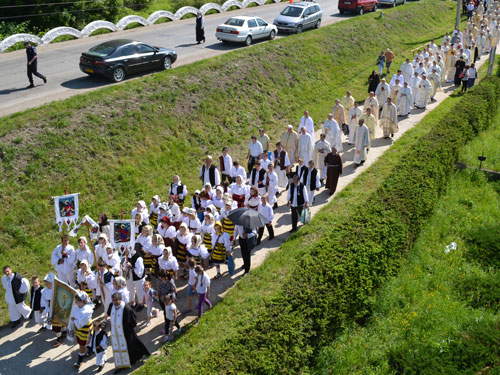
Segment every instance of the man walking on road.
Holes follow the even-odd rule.
[[[24,44],[26,48],[27,60],[27,73],[30,84],[27,88],[31,88],[35,87],[33,80],[33,75],[34,75],[42,79],[46,84],[47,80],[46,77],[40,73],[37,72],[37,53],[35,47],[30,45],[30,41],[25,41]]]

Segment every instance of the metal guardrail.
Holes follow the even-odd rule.
[[[51,29],[41,38],[31,34],[22,33],[12,35],[0,41],[0,52],[4,52],[13,45],[19,42],[29,41],[34,44],[38,45],[42,45],[50,43],[57,38],[64,35],[72,36],[76,38],[83,38],[88,37],[97,30],[102,29],[107,29],[112,32],[119,31],[125,29],[128,25],[136,23],[145,26],[149,26],[155,24],[159,19],[166,18],[175,21],[182,19],[185,15],[190,14],[196,15],[199,12],[204,15],[210,10],[214,10],[220,13],[225,13],[230,7],[246,8],[251,4],[264,5],[267,0],[245,0],[241,1],[235,0],[228,0],[221,5],[214,3],[208,3],[203,5],[200,9],[190,6],[185,6],[179,9],[174,13],[167,11],[161,10],[153,12],[147,19],[137,15],[132,15],[126,16],[121,19],[115,24],[111,22],[102,20],[94,21],[85,26],[81,31],[71,27],[64,26]],[[276,3],[283,1],[281,0],[271,0]]]

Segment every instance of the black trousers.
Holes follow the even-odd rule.
[[[255,247],[256,239],[256,238],[257,237],[253,236],[245,239],[243,238],[239,238],[239,243],[244,264],[244,272],[247,273],[250,271],[251,263],[251,250]]]
[[[27,73],[30,84],[34,85],[33,84],[33,75],[37,76],[38,78],[43,79],[45,78],[42,74],[37,72],[37,66],[36,62],[31,63],[33,64],[27,66]]]
[[[267,228],[269,236],[269,238],[274,238],[274,230],[272,224],[266,224],[265,227]],[[264,227],[259,227],[258,230],[258,234],[257,243],[260,243],[264,233]]]
[[[258,159],[258,156],[250,156],[248,162],[248,173],[250,173],[253,168],[253,167],[255,163]]]
[[[292,229],[297,229],[297,227],[298,219],[301,214],[303,209],[303,205],[301,206],[293,207],[293,206],[291,207],[292,221]]]
[[[225,182],[226,180],[230,183],[232,182],[231,179],[231,177],[227,174],[222,173],[221,176],[221,182]]]

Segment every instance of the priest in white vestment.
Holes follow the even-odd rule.
[[[431,82],[427,79],[426,75],[423,75],[417,87],[417,89],[415,95],[415,107],[422,109],[425,109],[427,104],[429,101],[432,88],[432,86]]]
[[[324,133],[320,133],[320,140],[315,143],[313,156],[313,160],[317,166],[320,173],[320,179],[323,180],[326,176],[326,170],[324,161],[326,156],[331,150],[331,144],[326,140],[326,136]]]
[[[373,91],[372,90],[367,98],[364,103],[364,106],[365,112],[368,107],[371,109],[371,113],[375,118],[376,121],[378,121],[379,108],[380,108],[378,100]]]
[[[413,107],[413,104],[412,89],[409,87],[407,82],[405,82],[404,85],[399,92],[398,107],[398,111],[401,116],[408,116],[410,112]]]
[[[379,106],[383,106],[386,102],[387,98],[390,97],[390,87],[383,78],[377,87],[377,88],[375,92],[376,95],[378,100]]]
[[[341,131],[339,125],[333,118],[333,114],[329,113],[323,125],[323,133],[325,134],[326,140],[329,144],[337,149],[337,151],[342,152],[343,150],[342,142],[341,137]]]
[[[432,72],[429,76],[429,80],[431,83],[432,87],[430,95],[432,101],[436,100],[434,98],[438,90],[441,90],[441,79],[440,75],[435,68],[434,69],[433,67]]]
[[[417,72],[414,72],[414,76],[410,82],[410,87],[412,91],[413,101],[413,106],[415,103],[415,94],[418,88],[418,86],[420,82],[420,77],[419,77]]]
[[[397,106],[398,106],[399,94],[399,92],[402,88],[401,82],[397,78],[396,83],[392,88],[391,86],[391,98],[393,103]]]
[[[396,85],[396,81],[400,81],[399,82],[401,85],[404,81],[404,77],[401,70],[398,70],[396,74],[394,74],[389,84],[392,92],[393,86]]]
[[[365,112],[361,117],[361,118],[364,122],[364,123],[368,128],[370,137],[370,141],[371,141],[375,138],[376,130],[376,125],[377,121],[375,117],[372,113],[372,111],[370,107],[365,107]]]
[[[340,127],[344,124],[346,123],[344,108],[340,103],[340,99],[335,99],[335,104],[332,109],[332,113],[336,122],[337,121]]]
[[[348,114],[350,110],[354,107],[355,100],[352,96],[350,91],[347,91],[346,94],[341,100],[340,104],[343,106],[344,110],[344,117],[348,119]]]
[[[312,149],[313,149],[311,136],[310,135],[307,131],[307,130],[304,126],[300,129],[300,133],[298,141],[298,157],[302,159],[306,164],[312,157]]]
[[[400,69],[402,73],[404,78],[404,82],[409,82],[413,75],[413,67],[409,59],[405,59],[407,60],[402,64],[401,69]]]
[[[354,141],[354,132],[361,116],[362,115],[362,111],[359,107],[357,102],[354,102],[354,106],[349,111],[348,116],[349,124],[349,128],[348,143],[353,145]]]
[[[298,128],[299,130],[303,127],[305,127],[307,132],[312,138],[314,141],[314,124],[313,119],[309,116],[309,112],[308,111],[304,111],[304,116],[300,119]]]
[[[367,155],[370,145],[370,140],[368,127],[364,124],[364,120],[360,119],[358,124],[355,129],[354,140],[355,144],[353,161],[356,166],[360,166],[366,159]]]
[[[398,127],[397,108],[392,102],[391,98],[387,98],[386,102],[383,106],[381,114],[380,125],[383,129],[383,135],[385,139],[389,138],[389,136],[393,137],[394,133],[398,132]]]

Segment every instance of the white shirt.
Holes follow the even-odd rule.
[[[262,144],[258,141],[257,140],[254,144],[251,140],[248,147],[249,153],[250,151],[250,156],[254,157],[258,157],[259,155],[263,153],[263,149]]]
[[[304,116],[303,115],[299,122],[299,125],[298,130],[301,131],[299,130],[303,127],[305,127],[308,134],[314,139],[314,123],[311,117],[309,115],[307,118]]]
[[[258,213],[265,217],[265,221],[266,219],[266,224],[268,224],[272,223],[274,217],[274,213],[272,207],[268,202],[265,206],[261,203],[258,208]]]
[[[230,170],[230,175],[232,178],[236,178],[237,176],[241,176],[243,181],[244,181],[247,179],[247,175],[245,170],[242,166],[238,166],[237,168],[233,166]]]
[[[77,281],[79,284],[84,282],[87,283],[87,288],[89,289],[93,289],[97,288],[97,280],[95,275],[93,271],[89,271],[87,276],[84,276],[84,275],[81,269],[79,269],[77,273]]]
[[[179,181],[177,184],[172,182],[169,188],[168,196],[169,195],[170,197],[171,194],[178,195],[182,200],[188,193],[186,186],[184,185]],[[179,188],[181,184],[183,188],[182,191],[179,191]],[[175,188],[175,193],[173,192],[173,188]]]
[[[170,304],[165,306],[165,310],[166,318],[171,321],[174,320],[175,316],[175,311],[177,308],[174,302]]]
[[[228,153],[226,156],[222,155],[220,156],[223,158],[224,170],[222,170],[222,165],[221,168],[222,174],[227,175],[229,175],[232,167],[232,159],[230,155]],[[220,161],[219,159],[219,163],[220,165]]]
[[[80,329],[89,323],[92,317],[93,309],[93,305],[91,304],[86,304],[81,308],[77,306],[73,312],[72,318],[73,317],[75,318],[74,323],[76,327]]]
[[[175,238],[176,234],[176,230],[174,226],[173,225],[166,227],[168,228],[163,228],[161,224],[159,224],[157,230],[158,234],[164,238],[169,238],[171,239]]]
[[[166,258],[162,255],[158,260],[159,267],[163,270],[167,270],[178,271],[179,267],[177,260],[174,256],[170,257],[171,258]]]
[[[203,185],[204,187],[207,183],[211,183],[210,179],[209,168],[204,164],[200,169],[200,177],[202,177]],[[215,186],[219,185],[220,183],[220,176],[218,168],[215,167],[214,174]]]
[[[76,251],[76,260],[77,262],[81,262],[83,260],[87,260],[90,266],[92,266],[94,263],[94,256],[91,250],[89,249],[83,250],[79,248]]]
[[[2,283],[5,290],[5,300],[7,304],[16,304],[12,288],[12,284],[11,283],[14,277],[14,273],[13,272],[11,276],[9,279],[6,275],[2,276]],[[18,291],[22,294],[28,293],[30,286],[29,288],[29,283],[27,279],[22,277],[21,281],[21,285]]]
[[[143,278],[141,277],[144,276],[144,265],[143,258],[139,256],[136,260],[133,270],[133,271],[139,278]],[[130,262],[130,257],[134,255],[133,254],[129,254],[129,259],[124,259],[123,262],[123,267],[126,268],[126,264],[129,260]],[[131,280],[133,279],[132,272],[130,272],[129,277],[130,281]]]
[[[295,185],[295,183],[291,183],[287,193],[287,201],[291,202],[291,206],[293,207],[297,207],[297,195],[298,189],[300,185]],[[307,192],[306,187],[307,186],[303,185],[303,192],[304,204],[309,203],[308,200],[308,196]],[[291,190],[293,185],[294,187],[294,193],[292,198],[291,196]]]
[[[399,80],[399,84],[400,82],[401,86],[404,82],[404,77],[405,76],[401,75],[394,74],[390,82],[390,86],[391,88],[396,84],[396,80]]]
[[[189,275],[188,284],[194,287],[194,286],[196,279],[197,274],[196,273],[194,269],[190,269],[189,271]]]
[[[53,289],[44,288],[41,292],[41,296],[40,307],[45,309],[44,313],[48,312],[49,316],[51,308],[50,307],[53,294]]]
[[[57,272],[69,273],[73,272],[76,256],[74,248],[72,245],[68,244],[65,248],[67,255],[66,259],[62,257],[62,249],[63,251],[62,244],[56,247],[53,252],[51,258],[51,262]],[[62,264],[58,264],[60,260],[64,260]]]
[[[273,171],[272,173],[267,172],[266,174],[266,178],[269,179],[269,187],[271,187],[272,188],[277,186],[278,182],[278,177],[276,173],[276,172]]]
[[[198,277],[197,276],[196,290],[198,294],[206,294],[207,290],[210,285],[210,279],[205,271],[201,275],[197,275]]]
[[[108,266],[112,268],[112,272],[115,274],[119,272],[120,272],[120,259],[117,253],[115,252],[114,251],[111,255],[107,254],[103,260]]]
[[[309,189],[311,185],[312,170],[308,168],[307,179],[303,180],[305,181],[302,181],[306,188]],[[315,184],[317,189],[321,186],[319,178],[320,174],[317,170],[316,172],[316,180]]]

